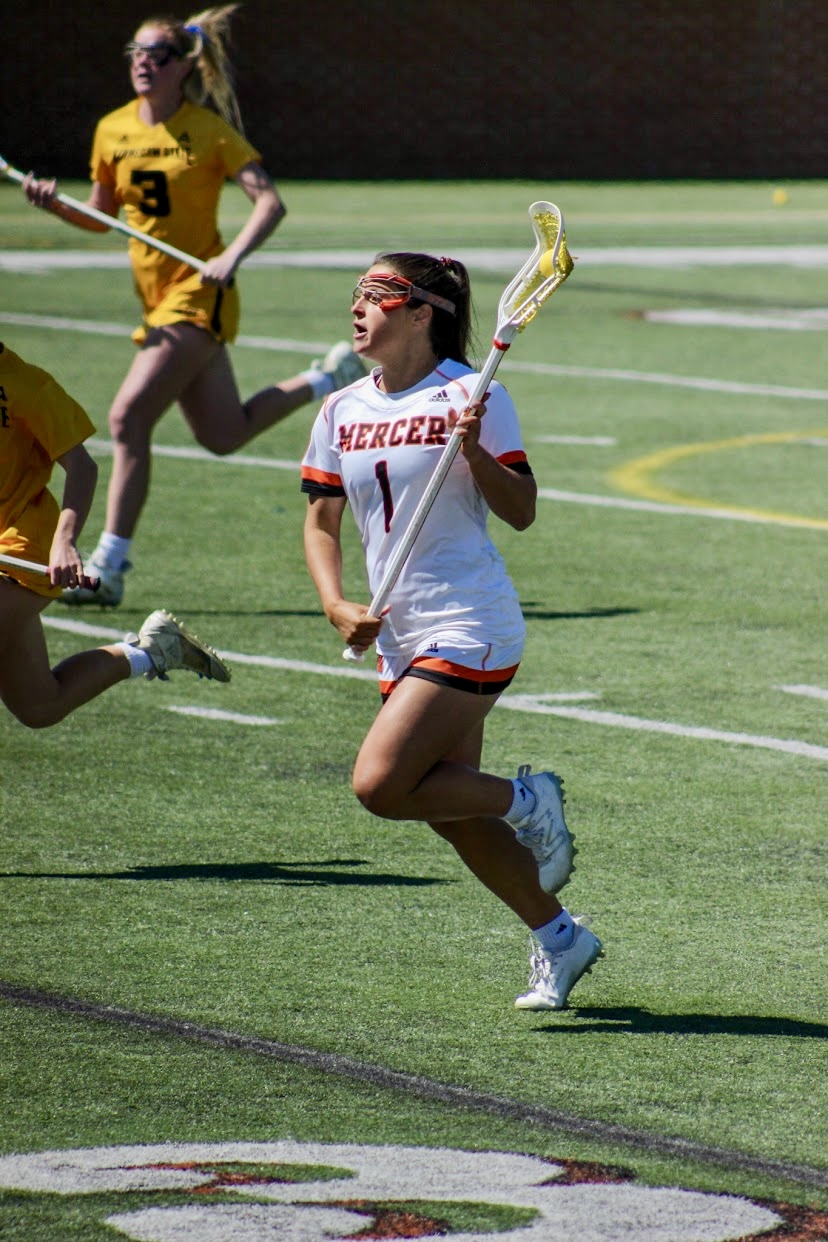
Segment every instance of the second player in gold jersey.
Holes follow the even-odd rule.
[[[136,99],[100,120],[95,135],[90,166],[93,183],[108,188],[130,226],[207,262],[225,251],[217,220],[220,195],[226,179],[236,177],[249,165],[259,168],[260,154],[241,134],[210,109],[185,101],[171,117],[150,126],[141,119],[141,99]],[[136,286],[143,305],[145,326],[158,326],[186,318],[211,332],[218,340],[233,341],[238,323],[238,296],[235,286],[205,285],[190,266],[133,237],[129,249]],[[274,217],[284,214],[273,204]]]
[[[63,593],[67,603],[119,604],[133,539],[149,489],[152,433],[170,404],[177,403],[199,444],[218,455],[230,454],[307,402],[321,397],[365,373],[347,342],[336,345],[322,361],[241,401],[226,346],[236,335],[240,311],[235,276],[243,260],[266,240],[285,215],[285,207],[256,150],[243,136],[225,48],[229,22],[238,4],[207,9],[185,22],[155,17],[141,24],[126,49],[135,99],[100,120],[92,148],[90,206],[114,218],[123,210],[129,223],[203,261],[200,273],[133,238],[129,245],[135,283],[142,304],[143,322],[134,335],[140,347],[110,408],[109,424],[114,450],[104,529],[87,567],[102,583],[96,594],[80,587]],[[227,177],[235,180],[253,205],[247,221],[225,247],[217,226],[218,203]],[[23,188],[30,201],[79,227],[101,232],[107,226],[58,201],[55,182],[27,177]]]

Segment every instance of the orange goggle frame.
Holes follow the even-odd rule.
[[[361,297],[385,311],[390,311],[406,304],[412,299],[428,303],[453,315],[456,315],[456,307],[451,301],[414,285],[411,281],[395,273],[374,273],[360,278],[352,296],[352,305]]]

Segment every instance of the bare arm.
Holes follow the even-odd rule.
[[[448,425],[462,436],[461,451],[467,462],[475,482],[488,506],[496,516],[517,530],[527,529],[535,521],[537,485],[533,475],[519,473],[500,462],[479,444],[480,422],[486,406],[482,403],[457,416],[453,409],[448,412]]]
[[[108,228],[105,224],[82,214],[74,208],[58,201],[57,196],[57,183],[55,179],[37,179],[30,173],[23,182],[23,191],[29,201],[35,206],[50,212],[66,222],[89,231],[107,232]],[[94,181],[88,201],[88,205],[105,214],[117,217],[118,209],[114,189]]]
[[[305,521],[304,536],[306,562],[326,615],[348,645],[364,652],[375,640],[382,624],[382,619],[369,617],[367,606],[344,599],[342,587],[341,524],[347,500],[337,497],[311,497]]]
[[[83,572],[83,562],[77,547],[77,542],[91,506],[96,486],[98,469],[96,464],[84,446],[80,443],[58,458],[58,464],[66,471],[61,509],[51,547],[49,561],[50,581],[56,586],[92,585]]]
[[[236,177],[236,181],[253,204],[253,209],[247,221],[234,239],[221,254],[208,261],[202,279],[205,283],[229,285],[243,259],[262,244],[286,215],[286,209],[271,179],[258,162],[252,161],[240,170]]]

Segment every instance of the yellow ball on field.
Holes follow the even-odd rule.
[[[549,248],[541,257],[539,263],[540,272],[547,278],[554,274],[554,251]]]
[[[773,203],[778,206],[781,206],[787,203],[789,197],[787,192],[783,188],[778,188],[774,190],[772,197]]]

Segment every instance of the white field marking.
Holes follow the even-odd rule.
[[[507,360],[501,364],[502,369],[517,373],[546,375],[558,377],[614,382],[640,383],[740,396],[770,397],[783,400],[828,401],[828,390],[753,383],[660,373],[643,372],[617,368],[599,368],[574,365]],[[0,322],[17,326],[125,337],[131,335],[132,329],[129,325],[115,325],[100,321],[72,319],[4,311],[0,313]],[[239,336],[235,344],[242,347],[267,348],[275,351],[317,354],[328,349],[330,343],[302,341],[279,338]]]
[[[104,321],[81,319],[72,319],[21,312],[1,312],[0,322],[13,326],[50,329],[61,331],[75,331],[83,334],[106,335],[122,338],[131,336],[133,328],[125,324],[115,324]],[[324,353],[330,348],[330,343],[291,339],[241,335],[236,338],[236,344],[244,347],[270,350],[279,352]]]
[[[617,441],[615,437],[601,436],[553,435],[532,436],[533,442],[538,443],[607,447],[616,445]]]
[[[564,1166],[520,1153],[343,1143],[297,1142],[289,1139],[266,1143],[162,1144],[15,1154],[0,1160],[0,1185],[33,1193],[64,1194],[121,1193],[120,1210],[103,1221],[131,1239],[159,1242],[256,1240],[281,1239],[285,1242],[320,1242],[327,1238],[353,1238],[370,1217],[341,1206],[343,1202],[382,1204],[411,1200],[441,1203],[478,1203],[535,1209],[529,1224],[492,1235],[510,1242],[563,1242],[575,1238],[601,1242],[634,1236],[640,1242],[717,1242],[760,1235],[780,1227],[784,1218],[767,1205],[732,1195],[635,1184],[557,1184]],[[219,1172],[224,1164],[236,1169],[249,1165],[249,1176],[233,1188],[248,1201],[212,1204],[200,1191],[230,1187]],[[309,1175],[298,1184],[277,1181],[271,1174],[284,1164],[337,1170],[335,1178]],[[177,1191],[181,1199],[173,1206],[136,1206],[134,1192]],[[480,1233],[457,1232],[457,1242],[475,1242]]]
[[[269,726],[285,724],[284,720],[263,716],[257,716],[225,711],[213,708],[179,705],[164,705],[165,710],[182,715],[253,726]]]
[[[575,692],[555,692],[535,694],[527,697],[538,702],[593,701],[601,698],[600,693],[588,691],[577,691]]]
[[[745,745],[828,761],[828,748],[803,742],[743,733],[734,733],[697,726],[688,726],[583,708],[554,705],[550,700],[558,696],[544,694],[505,694],[499,699],[496,706],[524,712],[555,715],[580,720],[586,723],[734,744]],[[330,666],[259,655],[253,655],[224,650],[218,654],[232,665],[246,665],[327,676],[355,678],[377,684],[376,672],[354,668],[348,665]],[[112,641],[123,638],[120,631],[62,618],[43,617],[43,624],[60,630]]]
[[[600,507],[747,522],[755,524],[770,524],[802,528],[803,520],[793,517],[789,520],[779,516],[767,516],[757,512],[722,509],[713,507],[671,504],[663,502],[564,491],[559,489],[539,488],[538,498],[564,503],[575,503]],[[227,466],[236,465],[288,470],[298,474],[301,462],[239,454],[217,457],[199,446],[166,446],[153,444],[153,452],[156,456],[218,463]],[[91,450],[101,455],[111,455],[113,448],[111,441],[90,438],[86,443]]]
[[[186,460],[210,462],[218,464],[233,465],[290,471],[298,474],[301,464],[298,460],[266,458],[237,453],[226,456],[217,456],[199,446],[168,446],[153,444],[153,454],[161,457]],[[99,455],[113,455],[113,442],[93,437],[84,442],[88,448]]]
[[[655,269],[690,269],[702,267],[828,268],[828,245],[718,246],[691,246],[641,246],[576,248],[573,256],[580,267],[629,267]],[[128,269],[128,252],[124,251],[82,250],[39,251],[33,250],[0,250],[0,269],[24,274],[76,268]],[[373,251],[358,249],[286,251],[275,248],[257,251],[245,259],[245,268],[294,268],[361,271],[369,267],[374,257]],[[526,261],[526,248],[499,248],[473,247],[458,249],[455,256],[471,269],[511,274]]]
[[[795,685],[779,685],[774,688],[792,695],[814,698],[820,700],[828,700],[828,689],[815,686],[800,684]]]
[[[642,318],[649,322],[695,327],[704,326],[761,330],[822,331],[828,330],[828,310],[815,309],[763,311],[723,311],[715,309],[685,308],[681,309],[644,311]]]
[[[694,516],[713,519],[738,521],[756,524],[769,524],[803,529],[806,524],[803,519],[772,515],[766,515],[757,512],[721,509],[713,507],[672,504],[663,502],[571,492],[552,488],[540,488],[537,493],[538,498],[565,503],[574,503],[609,508],[658,513],[677,516]]]
[[[523,373],[529,373],[603,381],[648,384],[740,396],[766,396],[779,399],[825,402],[828,398],[828,390],[742,382],[655,372],[651,373],[618,368],[596,368],[573,365],[518,361],[505,361],[500,365],[505,369]]]
[[[716,741],[784,752],[804,757],[828,761],[828,747],[797,741],[743,733],[735,733],[696,726],[686,726],[664,721],[657,721],[611,712],[606,712],[589,709],[551,705],[540,701],[541,696],[523,695],[502,695],[497,705],[514,710],[553,715],[582,721],[588,723],[640,731],[665,734],[707,741]]]

